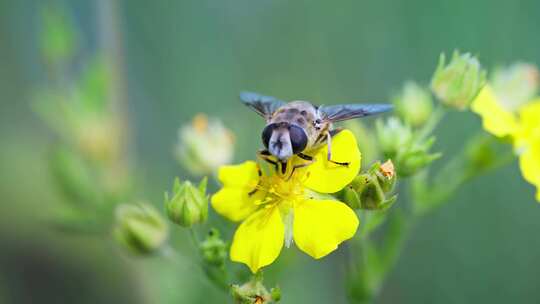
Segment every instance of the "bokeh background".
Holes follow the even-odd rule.
[[[138,178],[143,181],[145,198],[160,208],[164,190],[169,188],[174,176],[188,176],[176,162],[172,153],[179,126],[200,112],[219,117],[236,133],[236,162],[253,157],[263,122],[237,101],[238,92],[247,89],[287,99],[304,99],[326,104],[345,102],[385,102],[407,79],[427,83],[441,53],[459,49],[478,55],[483,65],[489,68],[522,60],[540,64],[540,2],[479,0],[433,1],[410,0],[406,1],[287,1],[283,0],[193,1],[154,1],[132,0],[117,2],[116,16],[122,44],[123,73],[126,83],[131,140]],[[160,258],[134,259],[124,256],[108,239],[66,235],[50,229],[45,220],[58,205],[61,199],[48,171],[47,152],[57,139],[31,109],[34,88],[43,84],[46,75],[40,51],[41,18],[43,9],[51,5],[61,6],[67,12],[78,30],[81,57],[100,51],[100,32],[99,1],[19,1],[0,1],[0,303],[221,303],[229,299],[206,282],[202,274],[191,270],[188,258],[175,266]],[[540,207],[534,200],[533,188],[523,181],[515,162],[461,188],[451,201],[417,224],[413,234],[376,303],[539,303],[538,274],[540,267]],[[280,283],[284,296],[283,303],[346,303],[337,254],[316,262],[292,247],[282,259],[294,259],[281,274],[272,277],[270,283]],[[470,113],[451,113],[440,126],[435,149],[450,155],[458,151],[466,138],[481,127],[479,119]],[[176,230],[178,244],[188,243],[184,231]]]

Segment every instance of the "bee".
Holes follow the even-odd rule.
[[[282,173],[285,173],[287,160],[295,155],[307,161],[305,164],[297,165],[294,169],[312,164],[315,159],[307,154],[312,151],[326,144],[328,148],[327,158],[329,162],[348,167],[349,163],[332,160],[331,144],[333,136],[342,129],[335,129],[332,123],[386,112],[392,110],[392,104],[346,104],[326,106],[318,106],[306,101],[292,101],[287,103],[271,96],[265,96],[251,92],[241,92],[240,97],[241,101],[265,119],[266,125],[261,134],[262,141],[265,149],[258,152],[259,157],[276,166],[281,165]]]

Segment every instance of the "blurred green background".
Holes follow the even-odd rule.
[[[159,207],[164,190],[169,188],[174,175],[186,176],[175,160],[172,152],[179,126],[198,112],[220,117],[236,134],[236,162],[253,157],[263,122],[237,101],[240,90],[251,90],[288,99],[307,99],[319,104],[386,101],[406,79],[428,83],[440,53],[458,49],[476,54],[487,69],[520,60],[540,64],[540,1],[461,0],[451,1],[352,1],[287,1],[283,0],[193,1],[159,1],[127,0],[118,2],[117,15],[123,46],[124,73],[127,83],[128,111],[137,174],[145,186],[144,197]],[[205,281],[201,273],[190,270],[188,260],[173,267],[161,258],[142,260],[127,258],[109,240],[65,235],[49,229],[46,220],[61,200],[48,173],[47,153],[56,139],[30,108],[34,88],[43,84],[46,72],[40,55],[41,11],[51,5],[60,5],[68,12],[79,32],[80,54],[88,57],[99,49],[99,1],[37,1],[21,0],[0,2],[0,250],[0,303],[220,303],[227,299]],[[538,303],[540,299],[537,279],[540,266],[540,207],[534,200],[533,188],[524,182],[516,163],[469,183],[446,205],[418,224],[377,303]],[[286,271],[270,279],[282,287],[285,303],[346,303],[338,253],[320,261],[314,261],[292,247],[282,259],[294,259]],[[436,149],[451,156],[480,125],[479,119],[470,113],[451,113],[440,126]],[[183,231],[175,230],[180,243],[188,241]]]

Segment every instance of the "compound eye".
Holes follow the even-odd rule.
[[[268,149],[269,146],[269,142],[273,132],[277,126],[275,123],[274,123],[267,125],[263,130],[261,135],[263,143],[266,149]]]
[[[301,128],[295,125],[291,125],[289,129],[289,134],[293,152],[295,155],[305,150],[308,140],[306,132]]]

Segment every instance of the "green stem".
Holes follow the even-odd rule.
[[[160,252],[161,256],[171,262],[176,266],[179,267],[182,272],[189,273],[193,273],[197,271],[197,270],[193,263],[181,263],[180,260],[189,261],[189,257],[182,255],[177,251],[173,248],[169,246],[165,246]],[[209,280],[204,280],[199,276],[194,276],[204,285],[210,287],[211,283]],[[201,263],[196,263],[199,264]]]
[[[188,228],[189,232],[190,238],[195,248],[198,250],[200,245],[200,242],[195,230],[192,228]]]
[[[121,157],[116,160],[116,165],[118,169],[113,169],[127,171],[132,160],[133,155],[131,155],[129,147],[133,144],[133,139],[130,134],[127,99],[127,88],[124,71],[124,62],[123,39],[119,18],[118,0],[100,0],[97,5],[98,13],[100,45],[109,76],[108,83],[108,105],[116,125],[114,127],[119,130],[120,135],[115,138],[119,141],[120,153]]]
[[[176,266],[182,268],[182,271],[192,273],[199,271],[203,272],[206,278],[204,281],[200,276],[196,276],[204,285],[216,287],[223,292],[228,293],[230,287],[227,281],[227,275],[224,268],[218,268],[205,264],[199,256],[199,245],[198,238],[193,228],[189,228],[190,237],[197,251],[198,258],[197,256],[195,263],[192,262],[187,264],[181,263],[180,260],[184,260],[188,261],[194,259],[181,254],[171,246],[166,246],[160,250],[160,255],[170,261]]]
[[[446,113],[444,106],[438,105],[433,112],[428,120],[422,127],[417,134],[415,138],[418,141],[422,141],[426,139],[430,135],[442,120],[442,119]]]
[[[218,267],[205,263],[200,256],[200,241],[194,228],[188,228],[191,241],[199,257],[197,260],[197,263],[207,278],[213,285],[217,287],[221,290],[225,292],[229,292],[229,285],[227,279],[227,273],[224,267]]]

